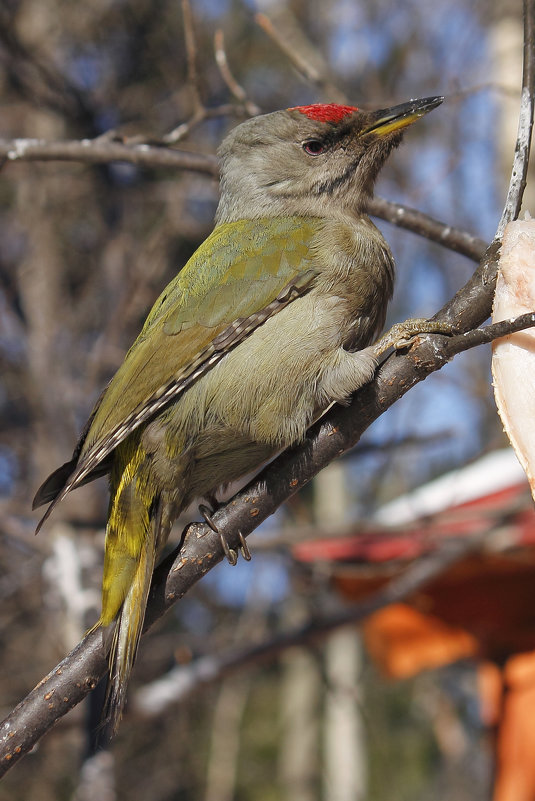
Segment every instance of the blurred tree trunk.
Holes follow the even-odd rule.
[[[355,628],[345,628],[334,633],[325,644],[325,673],[328,684],[325,694],[324,709],[324,787],[323,798],[327,801],[359,801],[366,798],[367,781],[366,772],[366,750],[358,701],[359,687],[358,679],[362,661],[362,648],[359,634]],[[315,480],[315,511],[318,524],[327,528],[341,526],[347,521],[349,501],[347,490],[345,466],[341,461],[330,464]]]
[[[281,661],[283,672],[280,700],[281,711],[280,722],[281,733],[280,738],[278,769],[283,798],[287,801],[316,801],[319,754],[319,700],[321,693],[321,677],[317,658],[306,649],[293,649],[287,652]]]
[[[237,797],[236,786],[240,748],[241,725],[251,683],[251,676],[242,674],[236,678],[230,678],[224,681],[220,689],[215,706],[212,724],[206,786],[204,801],[232,801]]]
[[[344,628],[332,635],[329,639],[325,654],[325,671],[328,685],[325,697],[324,749],[324,791],[323,798],[327,801],[364,801],[367,797],[367,759],[363,727],[359,705],[359,689],[358,678],[362,665],[362,645],[356,629]]]

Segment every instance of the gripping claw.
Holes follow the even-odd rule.
[[[235,566],[238,560],[238,556],[235,550],[229,547],[228,543],[226,539],[222,533],[218,531],[219,538],[226,558],[231,566]]]
[[[392,346],[395,350],[399,350],[408,347],[413,344],[419,334],[437,334],[450,335],[454,333],[454,326],[450,323],[425,319],[426,318],[415,318],[396,324],[377,341],[373,347],[375,359],[382,357]]]
[[[216,533],[218,534],[225,556],[231,566],[235,566],[237,562],[238,556],[235,550],[231,549],[224,535],[221,533],[211,517],[212,511],[209,507],[202,503],[199,507],[199,511],[207,525]],[[240,532],[241,549],[245,559],[250,559],[251,557],[243,537]],[[243,547],[244,543],[248,556],[248,557],[244,554]]]
[[[251,561],[251,554],[249,549],[245,538],[241,531],[238,531],[238,534],[240,542],[240,550],[244,559],[247,561]]]

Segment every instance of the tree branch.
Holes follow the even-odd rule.
[[[219,28],[214,35],[214,49],[216,64],[225,83],[232,94],[243,106],[245,110],[251,117],[261,113],[259,107],[248,98],[244,89],[238,82],[232,73],[229,65],[225,48],[224,35],[223,31]]]
[[[421,211],[375,196],[368,203],[367,211],[372,215],[426,238],[477,262],[481,260],[487,247],[487,242],[469,233],[439,221]]]
[[[501,240],[507,223],[518,218],[520,211],[527,178],[534,114],[535,72],[535,0],[524,0],[524,32],[522,89],[517,138],[509,187],[506,201],[500,222],[499,222],[494,241]]]
[[[384,363],[373,382],[366,386],[355,395],[350,407],[336,406],[310,430],[304,443],[283,453],[227,504],[216,510],[212,519],[232,547],[239,548],[239,531],[246,537],[289,497],[298,491],[331,461],[353,447],[370,424],[414,385],[445,364],[455,353],[466,349],[466,339],[461,336],[451,340],[448,354],[444,354],[443,337],[427,337],[405,354],[398,353]],[[0,729],[0,777],[24,754],[28,752],[43,734],[92,690],[107,670],[106,649],[101,629],[91,633],[61,662],[54,668],[2,723]],[[194,523],[189,527],[183,544],[161,564],[155,572],[146,615],[145,631],[211,569],[224,558],[219,538],[206,524]],[[518,329],[518,323],[499,323],[499,336]],[[528,314],[529,324],[533,324],[533,316]]]
[[[126,162],[149,168],[158,168],[162,167],[198,171],[214,177],[218,177],[218,164],[215,156],[144,144],[128,144],[119,140],[103,136],[95,139],[71,140],[57,142],[40,139],[16,139],[12,140],[0,139],[0,158],[9,161],[72,161],[90,164],[99,164],[117,161]]]

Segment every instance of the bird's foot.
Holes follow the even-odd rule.
[[[212,510],[205,504],[199,505],[199,511],[207,525],[218,535],[225,555],[230,565],[234,566],[237,563],[238,555],[236,551],[230,547],[224,534],[219,530],[212,517]],[[241,531],[238,532],[240,543],[240,551],[246,561],[251,561],[251,554],[247,544],[246,540]]]
[[[379,360],[390,348],[398,350],[408,347],[413,344],[419,335],[424,334],[437,334],[450,335],[454,333],[454,326],[449,323],[438,321],[429,320],[425,318],[413,318],[394,325],[377,341],[373,347],[374,357]]]

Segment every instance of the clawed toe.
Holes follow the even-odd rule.
[[[237,565],[238,555],[236,551],[230,547],[224,534],[219,530],[212,517],[212,510],[204,503],[199,506],[199,511],[207,525],[219,536],[224,555],[231,566]],[[241,531],[238,532],[240,543],[240,551],[243,557],[246,561],[250,561],[252,557],[245,538]]]
[[[430,320],[423,318],[414,318],[394,325],[380,338],[374,346],[374,355],[377,360],[391,348],[398,350],[411,346],[420,334],[437,334],[450,335],[454,333],[454,326],[450,323],[439,321]]]

